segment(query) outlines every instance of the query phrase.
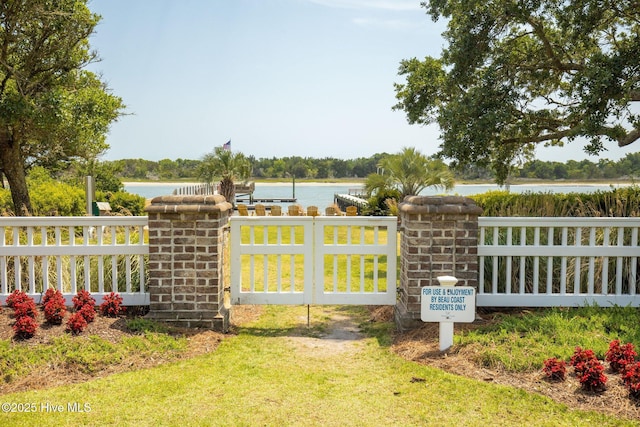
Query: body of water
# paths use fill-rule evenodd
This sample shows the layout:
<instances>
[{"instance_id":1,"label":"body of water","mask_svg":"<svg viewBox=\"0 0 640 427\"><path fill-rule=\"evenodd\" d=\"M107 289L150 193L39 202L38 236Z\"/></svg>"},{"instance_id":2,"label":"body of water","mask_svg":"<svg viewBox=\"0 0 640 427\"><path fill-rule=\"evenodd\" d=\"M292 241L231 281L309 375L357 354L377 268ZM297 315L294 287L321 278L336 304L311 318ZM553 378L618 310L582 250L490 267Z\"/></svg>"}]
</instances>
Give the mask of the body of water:
<instances>
[{"instance_id":1,"label":"body of water","mask_svg":"<svg viewBox=\"0 0 640 427\"><path fill-rule=\"evenodd\" d=\"M347 183L343 184L327 183L296 183L294 189L292 183L256 183L254 198L296 198L298 204L305 206L314 205L323 208L333 204L335 194L347 194L361 188L361 184ZM597 191L608 191L613 188L628 185L626 184L606 184L590 185L586 184L562 185L526 184L528 185L510 185L510 191L517 193L534 192L541 193L589 193ZM177 187L192 185L188 183L125 183L125 190L131 193L137 194L149 199L157 196L170 195ZM467 196L484 193L488 191L505 189L496 185L488 184L460 184L446 194ZM433 189L427 189L421 193L427 195L437 195L446 193Z\"/></svg>"}]
</instances>

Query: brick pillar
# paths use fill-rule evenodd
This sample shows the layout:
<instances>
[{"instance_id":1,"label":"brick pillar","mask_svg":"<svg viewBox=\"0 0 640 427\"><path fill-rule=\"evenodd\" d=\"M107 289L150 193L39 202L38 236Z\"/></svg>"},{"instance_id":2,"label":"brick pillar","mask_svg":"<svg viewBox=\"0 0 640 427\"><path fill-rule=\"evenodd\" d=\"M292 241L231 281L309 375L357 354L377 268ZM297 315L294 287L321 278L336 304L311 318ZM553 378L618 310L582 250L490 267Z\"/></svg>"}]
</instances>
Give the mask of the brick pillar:
<instances>
[{"instance_id":1,"label":"brick pillar","mask_svg":"<svg viewBox=\"0 0 640 427\"><path fill-rule=\"evenodd\" d=\"M203 196L183 195L181 196L163 196L154 198L146 209L149 219L149 268L150 318L184 327L199 327L227 331L229 324L229 310L224 301L223 258L224 233L223 228L227 226L232 207L223 196L215 195Z\"/></svg>"},{"instance_id":2,"label":"brick pillar","mask_svg":"<svg viewBox=\"0 0 640 427\"><path fill-rule=\"evenodd\" d=\"M447 275L457 277L459 285L477 287L478 271L477 243L478 239L478 216L483 212L472 199L456 196L408 196L399 206L399 214L401 222L400 251L400 276L399 297L395 309L395 318L397 326L401 329L411 329L420 325L421 305L420 296L422 286L438 286L437 277Z\"/></svg>"}]
</instances>

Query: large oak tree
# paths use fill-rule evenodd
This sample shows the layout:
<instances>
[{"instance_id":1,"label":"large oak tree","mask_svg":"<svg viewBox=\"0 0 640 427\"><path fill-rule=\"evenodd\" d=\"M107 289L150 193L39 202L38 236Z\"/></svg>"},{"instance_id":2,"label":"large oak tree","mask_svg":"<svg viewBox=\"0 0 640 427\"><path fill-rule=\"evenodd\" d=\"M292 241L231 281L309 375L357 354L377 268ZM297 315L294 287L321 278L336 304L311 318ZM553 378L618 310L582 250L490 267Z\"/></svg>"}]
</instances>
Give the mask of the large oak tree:
<instances>
[{"instance_id":1,"label":"large oak tree","mask_svg":"<svg viewBox=\"0 0 640 427\"><path fill-rule=\"evenodd\" d=\"M491 167L496 171L498 182L504 182L515 159L530 156L538 144L560 144L580 138L587 139L586 151L593 154L601 153L609 142L625 147L640 138L640 116L632 106L634 101L640 101L640 2L636 0L434 0L421 3L433 20L448 19L447 29L443 35L447 44L438 58L408 59L401 62L399 73L406 81L396 85L397 109L404 110L410 123L437 123L441 130L441 154L459 164L474 163Z\"/></svg>"},{"instance_id":2,"label":"large oak tree","mask_svg":"<svg viewBox=\"0 0 640 427\"><path fill-rule=\"evenodd\" d=\"M111 123L117 118L124 106L121 99L111 94L98 76L83 68L96 59L96 54L90 50L88 39L100 19L87 8L87 0L1 0L0 5L0 170L5 176L9 185L16 215L28 215L32 211L26 180L26 172L32 165L41 165L48 168L59 168L60 164L76 158L93 159L106 150L105 136Z\"/></svg>"}]
</instances>

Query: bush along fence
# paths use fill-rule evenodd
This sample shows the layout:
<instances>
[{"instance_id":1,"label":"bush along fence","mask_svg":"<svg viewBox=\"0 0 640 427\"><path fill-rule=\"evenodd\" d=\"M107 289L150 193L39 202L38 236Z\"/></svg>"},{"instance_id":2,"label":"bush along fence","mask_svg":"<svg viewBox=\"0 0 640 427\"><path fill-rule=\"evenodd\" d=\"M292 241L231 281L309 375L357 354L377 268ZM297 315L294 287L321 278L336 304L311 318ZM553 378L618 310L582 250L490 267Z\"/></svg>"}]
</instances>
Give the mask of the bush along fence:
<instances>
[{"instance_id":1,"label":"bush along fence","mask_svg":"<svg viewBox=\"0 0 640 427\"><path fill-rule=\"evenodd\" d=\"M477 288L477 307L513 306L520 307L600 305L640 306L640 287L638 275L640 218L503 218L481 217L482 210L469 198L454 196L410 196L399 205L400 239L398 296L395 308L396 323L402 330L421 325L421 287L438 285L437 276L456 276L459 284ZM68 306L78 290L86 289L99 299L114 291L122 296L124 305L149 305L150 317L182 326L227 329L229 324L229 309L224 299L229 283L223 267L232 207L221 195L175 195L155 198L146 209L148 217L66 217L0 218L0 305L15 289L24 291L40 303L47 289L52 287L61 291ZM144 240L148 231L148 245Z\"/></svg>"}]
</instances>

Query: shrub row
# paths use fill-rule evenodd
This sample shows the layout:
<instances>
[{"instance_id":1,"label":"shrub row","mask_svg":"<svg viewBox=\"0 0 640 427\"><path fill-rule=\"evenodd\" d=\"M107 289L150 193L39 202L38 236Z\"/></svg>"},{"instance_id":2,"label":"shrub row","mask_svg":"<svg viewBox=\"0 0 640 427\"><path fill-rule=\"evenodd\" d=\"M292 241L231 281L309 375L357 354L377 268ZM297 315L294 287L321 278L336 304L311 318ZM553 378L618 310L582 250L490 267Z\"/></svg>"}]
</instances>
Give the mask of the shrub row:
<instances>
[{"instance_id":1,"label":"shrub row","mask_svg":"<svg viewBox=\"0 0 640 427\"><path fill-rule=\"evenodd\" d=\"M613 188L609 191L598 191L591 193L515 193L503 191L491 191L481 194L470 196L483 210L483 216L519 216L552 217L562 216L575 217L630 217L639 215L640 186L633 185L628 187Z\"/></svg>"},{"instance_id":2,"label":"shrub row","mask_svg":"<svg viewBox=\"0 0 640 427\"><path fill-rule=\"evenodd\" d=\"M86 214L86 203L85 188L71 185L51 178L45 170L35 169L30 172L28 180L29 191L34 215L39 216L49 215L56 216L80 216ZM116 192L96 192L96 200L109 202L113 213L138 216L144 215L145 197L123 191ZM6 188L0 188L0 215L14 215L10 190Z\"/></svg>"},{"instance_id":3,"label":"shrub row","mask_svg":"<svg viewBox=\"0 0 640 427\"><path fill-rule=\"evenodd\" d=\"M637 354L632 343L621 345L620 340L612 340L605 355L605 359L609 364L610 370L621 375L621 379L629 391L630 397L640 400L640 361L636 361ZM570 361L571 366L583 389L594 392L602 392L606 389L607 377L604 373L604 366L596 356L593 350L576 347ZM549 358L544 361L543 372L550 381L564 381L566 377L566 361L555 358Z\"/></svg>"},{"instance_id":4,"label":"shrub row","mask_svg":"<svg viewBox=\"0 0 640 427\"><path fill-rule=\"evenodd\" d=\"M13 327L16 339L29 339L34 335L38 326L36 321L37 315L37 309L34 300L23 291L16 290L9 295L6 301L7 306L13 309L15 321ZM67 321L66 331L75 334L80 334L95 317L95 300L87 290L80 290L72 299L74 312ZM42 300L42 306L46 322L53 325L61 325L67 310L64 297L60 291L50 288L45 293ZM103 303L99 306L102 316L116 317L123 312L122 299L117 293L112 292L103 297Z\"/></svg>"}]
</instances>

